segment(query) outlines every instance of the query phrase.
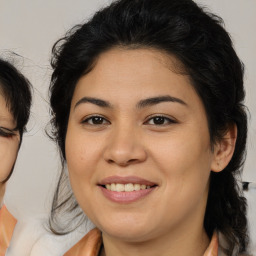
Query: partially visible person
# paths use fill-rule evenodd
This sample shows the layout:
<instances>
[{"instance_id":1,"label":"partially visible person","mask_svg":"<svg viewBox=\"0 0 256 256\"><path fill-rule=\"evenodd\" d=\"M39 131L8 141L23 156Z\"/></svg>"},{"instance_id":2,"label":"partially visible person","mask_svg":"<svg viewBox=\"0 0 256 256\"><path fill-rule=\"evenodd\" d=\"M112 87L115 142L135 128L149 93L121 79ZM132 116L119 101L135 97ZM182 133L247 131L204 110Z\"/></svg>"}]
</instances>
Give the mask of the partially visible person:
<instances>
[{"instance_id":1,"label":"partially visible person","mask_svg":"<svg viewBox=\"0 0 256 256\"><path fill-rule=\"evenodd\" d=\"M8 247L17 221L11 214L3 203L3 198L7 182L11 176L14 168L17 156L22 140L23 133L29 118L31 102L32 99L30 82L12 65L7 61L0 59L0 208L0 256L4 256Z\"/></svg>"}]
</instances>

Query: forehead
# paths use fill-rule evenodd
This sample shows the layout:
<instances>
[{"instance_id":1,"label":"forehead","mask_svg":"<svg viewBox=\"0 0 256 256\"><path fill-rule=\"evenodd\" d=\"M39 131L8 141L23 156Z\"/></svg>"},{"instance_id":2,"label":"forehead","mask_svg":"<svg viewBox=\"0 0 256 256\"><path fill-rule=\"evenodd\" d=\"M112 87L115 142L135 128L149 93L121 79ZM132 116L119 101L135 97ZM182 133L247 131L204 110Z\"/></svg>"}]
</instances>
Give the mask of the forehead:
<instances>
[{"instance_id":1,"label":"forehead","mask_svg":"<svg viewBox=\"0 0 256 256\"><path fill-rule=\"evenodd\" d=\"M144 79L150 79L150 77L156 76L156 72L160 72L160 76L167 72L170 76L170 72L178 74L185 73L184 70L185 70L184 66L176 57L169 54L163 51L158 50L153 48L136 48L136 49L124 47L115 47L103 53L98 57L93 69L87 76L91 74L97 73L97 74L101 73L109 78L121 78L122 82L126 77L126 79L130 78L130 83L132 78L136 78L137 79L139 75ZM98 79L102 78L98 75Z\"/></svg>"},{"instance_id":2,"label":"forehead","mask_svg":"<svg viewBox=\"0 0 256 256\"><path fill-rule=\"evenodd\" d=\"M189 99L193 96L195 100L200 100L191 84L189 76L184 74L182 65L176 58L165 53L154 49L133 49L113 48L99 56L92 70L87 74L80 78L76 86L72 104L83 96L96 96L101 98L110 97L114 100L120 100L124 102L128 101L130 102L134 99L159 96L161 95L170 94L175 97L179 97L189 101Z\"/></svg>"},{"instance_id":3,"label":"forehead","mask_svg":"<svg viewBox=\"0 0 256 256\"><path fill-rule=\"evenodd\" d=\"M0 90L0 126L7 126L7 128L12 128L12 127L15 123L14 118L8 107L7 102L3 93L1 89Z\"/></svg>"}]
</instances>

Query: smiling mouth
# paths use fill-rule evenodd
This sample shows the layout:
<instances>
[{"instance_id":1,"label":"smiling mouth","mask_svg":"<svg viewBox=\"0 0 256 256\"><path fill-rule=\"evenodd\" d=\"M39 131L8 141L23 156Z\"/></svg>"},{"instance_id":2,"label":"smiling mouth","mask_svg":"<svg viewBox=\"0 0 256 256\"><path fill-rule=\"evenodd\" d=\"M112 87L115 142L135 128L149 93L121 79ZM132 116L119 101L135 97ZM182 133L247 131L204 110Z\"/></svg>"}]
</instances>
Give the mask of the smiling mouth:
<instances>
[{"instance_id":1,"label":"smiling mouth","mask_svg":"<svg viewBox=\"0 0 256 256\"><path fill-rule=\"evenodd\" d=\"M124 177L118 176L110 176L103 179L97 184L104 196L108 199L116 203L126 204L127 203L132 203L136 201L140 200L146 197L154 191L156 191L156 189L159 185L154 182L135 176L128 176Z\"/></svg>"},{"instance_id":2,"label":"smiling mouth","mask_svg":"<svg viewBox=\"0 0 256 256\"><path fill-rule=\"evenodd\" d=\"M130 192L144 190L152 188L156 186L156 185L151 186L143 184L137 184L129 183L125 184L117 183L112 183L110 184L102 185L102 187L103 187L110 191L119 192Z\"/></svg>"}]
</instances>

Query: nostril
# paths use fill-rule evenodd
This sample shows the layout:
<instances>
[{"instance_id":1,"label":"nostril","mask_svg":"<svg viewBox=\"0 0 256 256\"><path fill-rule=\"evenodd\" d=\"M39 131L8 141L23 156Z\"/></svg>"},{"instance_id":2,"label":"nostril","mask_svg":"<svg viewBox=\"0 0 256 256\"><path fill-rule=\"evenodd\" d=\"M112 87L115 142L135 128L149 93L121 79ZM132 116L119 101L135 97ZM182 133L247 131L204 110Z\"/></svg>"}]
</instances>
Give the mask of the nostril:
<instances>
[{"instance_id":1,"label":"nostril","mask_svg":"<svg viewBox=\"0 0 256 256\"><path fill-rule=\"evenodd\" d=\"M130 159L126 161L122 160L124 161L118 160L109 159L106 161L110 164L116 164L123 167L133 164L139 163L141 161L138 159Z\"/></svg>"},{"instance_id":2,"label":"nostril","mask_svg":"<svg viewBox=\"0 0 256 256\"><path fill-rule=\"evenodd\" d=\"M127 161L119 162L120 167L121 166L125 166L139 162L139 160L137 159L130 159Z\"/></svg>"},{"instance_id":3,"label":"nostril","mask_svg":"<svg viewBox=\"0 0 256 256\"><path fill-rule=\"evenodd\" d=\"M127 161L129 162L127 163L132 163L140 161L137 159L131 159Z\"/></svg>"}]
</instances>

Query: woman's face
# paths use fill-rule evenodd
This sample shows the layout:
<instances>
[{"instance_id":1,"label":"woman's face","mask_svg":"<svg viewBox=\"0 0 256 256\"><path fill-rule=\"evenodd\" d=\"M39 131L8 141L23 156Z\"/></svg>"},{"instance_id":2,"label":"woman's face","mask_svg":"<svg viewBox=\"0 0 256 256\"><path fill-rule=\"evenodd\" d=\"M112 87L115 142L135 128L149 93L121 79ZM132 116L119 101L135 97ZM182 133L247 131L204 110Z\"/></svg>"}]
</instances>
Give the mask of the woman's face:
<instances>
[{"instance_id":1,"label":"woman's face","mask_svg":"<svg viewBox=\"0 0 256 256\"><path fill-rule=\"evenodd\" d=\"M11 171L15 162L17 156L19 145L19 141L20 139L18 131L14 131L12 130L16 127L16 123L6 104L6 103L5 99L1 93L0 94L0 182L4 181L7 178ZM0 185L1 187L1 182Z\"/></svg>"},{"instance_id":2,"label":"woman's face","mask_svg":"<svg viewBox=\"0 0 256 256\"><path fill-rule=\"evenodd\" d=\"M115 48L101 55L92 71L84 76L78 81L72 100L66 138L66 157L72 188L79 204L86 214L103 233L103 235L131 241L143 241L177 232L187 231L191 228L200 226L203 230L203 221L207 199L210 171L215 159L211 148L206 114L202 103L192 86L188 76L179 74L173 71L176 60L156 50L144 49L119 49Z\"/></svg>"}]
</instances>

